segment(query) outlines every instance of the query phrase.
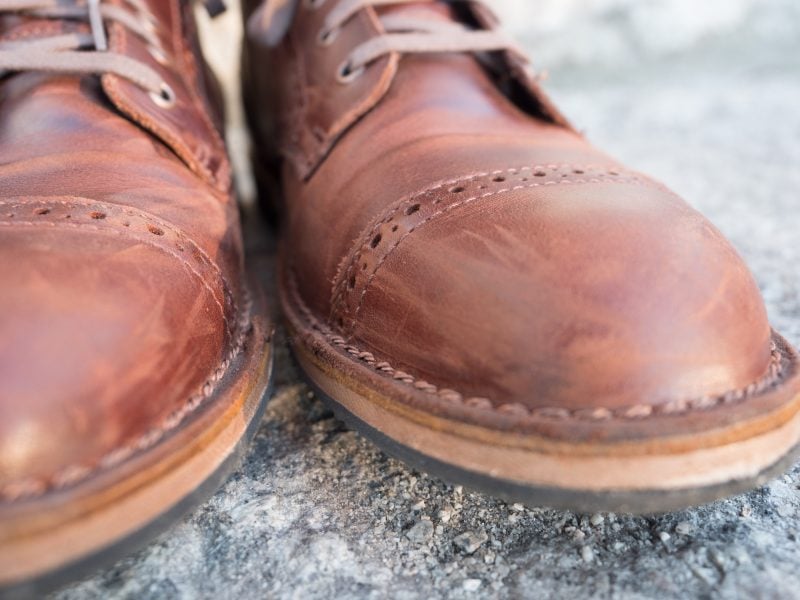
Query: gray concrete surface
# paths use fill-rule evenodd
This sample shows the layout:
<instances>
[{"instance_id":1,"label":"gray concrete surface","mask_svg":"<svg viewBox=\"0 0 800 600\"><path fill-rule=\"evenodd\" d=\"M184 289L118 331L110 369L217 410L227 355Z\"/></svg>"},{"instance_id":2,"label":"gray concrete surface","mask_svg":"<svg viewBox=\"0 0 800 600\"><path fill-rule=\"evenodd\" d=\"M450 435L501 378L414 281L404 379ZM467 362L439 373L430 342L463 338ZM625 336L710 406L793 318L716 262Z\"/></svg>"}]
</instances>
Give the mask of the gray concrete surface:
<instances>
[{"instance_id":1,"label":"gray concrete surface","mask_svg":"<svg viewBox=\"0 0 800 600\"><path fill-rule=\"evenodd\" d=\"M213 498L141 551L89 579L55 594L61 600L89 598L377 598L484 597L507 598L800 598L800 552L798 526L800 467L759 490L697 509L650 518L608 514L587 515L505 503L425 476L388 457L334 419L304 387L281 345L275 396L244 463ZM538 63L551 71L550 91L569 116L597 143L628 163L669 183L712 219L732 240L753 269L766 299L772 323L795 344L800 344L800 9L795 0L710 2L605 0L585 3L552 1L500 3L501 12L517 16L513 29L529 32L525 38ZM235 132L236 153L242 156L241 131Z\"/></svg>"}]
</instances>

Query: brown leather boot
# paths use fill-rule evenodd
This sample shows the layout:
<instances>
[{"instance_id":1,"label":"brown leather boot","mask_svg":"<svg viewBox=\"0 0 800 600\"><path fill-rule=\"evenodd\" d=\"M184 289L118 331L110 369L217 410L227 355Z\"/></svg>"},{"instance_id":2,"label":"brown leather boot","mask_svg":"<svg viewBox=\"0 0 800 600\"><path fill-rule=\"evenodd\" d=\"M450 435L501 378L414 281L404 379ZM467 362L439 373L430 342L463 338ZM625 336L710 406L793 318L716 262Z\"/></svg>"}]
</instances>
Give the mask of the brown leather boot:
<instances>
[{"instance_id":1,"label":"brown leather boot","mask_svg":"<svg viewBox=\"0 0 800 600\"><path fill-rule=\"evenodd\" d=\"M116 555L111 550L160 527L220 483L258 419L269 374L271 328L260 299L250 294L244 281L239 213L231 191L230 169L221 135L217 97L199 52L189 5L178 0L103 1L53 7L48 1L27 0L0 7L0 257L0 585L32 593L56 578L73 576L85 566Z\"/></svg>"},{"instance_id":2,"label":"brown leather boot","mask_svg":"<svg viewBox=\"0 0 800 600\"><path fill-rule=\"evenodd\" d=\"M296 357L313 384L351 424L391 452L445 478L513 499L590 510L655 511L687 506L756 486L788 464L800 436L797 354L769 325L756 284L734 249L710 223L662 185L615 162L578 135L545 96L518 51L497 31L494 17L481 2L409 2L405 0L270 0L249 3L251 39L244 65L246 93L263 172L279 162L283 186L282 300Z\"/></svg>"}]
</instances>

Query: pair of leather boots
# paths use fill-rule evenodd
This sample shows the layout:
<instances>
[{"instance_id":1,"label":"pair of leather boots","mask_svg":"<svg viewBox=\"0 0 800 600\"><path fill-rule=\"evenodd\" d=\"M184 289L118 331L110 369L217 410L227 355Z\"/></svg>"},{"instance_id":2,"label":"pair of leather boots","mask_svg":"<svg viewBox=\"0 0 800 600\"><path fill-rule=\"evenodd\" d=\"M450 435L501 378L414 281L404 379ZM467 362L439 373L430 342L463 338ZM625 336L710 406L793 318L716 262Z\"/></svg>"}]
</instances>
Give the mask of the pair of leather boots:
<instances>
[{"instance_id":1,"label":"pair of leather boots","mask_svg":"<svg viewBox=\"0 0 800 600\"><path fill-rule=\"evenodd\" d=\"M734 249L711 224L660 183L624 167L587 143L544 95L524 56L498 31L496 19L483 3L391 0L268 0L245 2L248 33L241 79L255 147L254 169L263 195L277 198L281 221L280 299L293 353L310 383L346 420L387 450L443 478L516 500L587 510L661 511L691 505L756 486L789 464L800 434L797 354L770 326L755 282ZM219 482L256 426L267 395L272 359L272 321L245 268L239 218L223 139L219 91L200 55L190 2L175 0L0 1L0 578L3 586L21 588L68 575L147 533Z\"/></svg>"}]
</instances>

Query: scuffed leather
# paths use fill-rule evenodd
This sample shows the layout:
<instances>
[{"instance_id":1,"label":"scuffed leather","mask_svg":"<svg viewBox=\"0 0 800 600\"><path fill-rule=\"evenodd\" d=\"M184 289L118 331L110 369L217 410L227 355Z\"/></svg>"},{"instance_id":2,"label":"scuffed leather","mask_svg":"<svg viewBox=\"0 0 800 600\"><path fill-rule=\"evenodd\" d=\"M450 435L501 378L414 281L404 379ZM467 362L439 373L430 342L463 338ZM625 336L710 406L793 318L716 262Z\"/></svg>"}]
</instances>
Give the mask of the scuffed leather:
<instances>
[{"instance_id":1,"label":"scuffed leather","mask_svg":"<svg viewBox=\"0 0 800 600\"><path fill-rule=\"evenodd\" d=\"M299 169L292 136L312 122L308 112L298 112L290 98L317 95L320 88L303 81L275 79L300 63L310 72L332 74L335 57L365 38L358 28L346 29L332 47L320 52L313 38L317 12L301 8L282 48L271 50L251 43L244 69L248 106L273 106L275 118L262 109L256 138L260 156L283 156L284 269L305 311L339 337L353 355L365 355L413 389L452 389L461 398L478 398L480 406L566 409L570 411L631 407L646 415L648 407L740 391L769 375L771 362L770 328L756 284L735 250L710 223L668 189L599 152L550 110L532 110L526 102L506 94L478 61L466 55L405 56L398 62L387 90L335 143L312 173ZM337 95L326 103L332 119L350 114L358 106ZM441 6L431 7L431 18L441 18Z\"/></svg>"},{"instance_id":2,"label":"scuffed leather","mask_svg":"<svg viewBox=\"0 0 800 600\"><path fill-rule=\"evenodd\" d=\"M193 24L185 2L150 0L171 61L160 68L176 90L179 100L173 109L157 108L146 95L108 78L32 73L10 74L0 84L0 309L0 490L11 500L20 488L26 493L56 488L140 449L204 390L235 348L246 303L242 274L242 247L238 211L230 192L229 167L213 107L218 103L192 36ZM144 60L143 49L120 31L110 31L111 46Z\"/></svg>"}]
</instances>

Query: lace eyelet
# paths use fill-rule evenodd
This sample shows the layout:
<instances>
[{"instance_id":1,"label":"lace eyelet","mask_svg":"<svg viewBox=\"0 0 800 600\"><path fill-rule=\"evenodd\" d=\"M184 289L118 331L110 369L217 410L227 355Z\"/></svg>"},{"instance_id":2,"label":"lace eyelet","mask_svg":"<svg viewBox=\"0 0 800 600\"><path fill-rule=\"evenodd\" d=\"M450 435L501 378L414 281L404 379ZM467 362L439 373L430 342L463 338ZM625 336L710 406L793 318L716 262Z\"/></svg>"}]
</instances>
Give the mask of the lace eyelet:
<instances>
[{"instance_id":1,"label":"lace eyelet","mask_svg":"<svg viewBox=\"0 0 800 600\"><path fill-rule=\"evenodd\" d=\"M176 103L176 95L172 87L163 81L158 92L150 92L149 94L152 101L158 106L162 108L172 108Z\"/></svg>"},{"instance_id":2,"label":"lace eyelet","mask_svg":"<svg viewBox=\"0 0 800 600\"><path fill-rule=\"evenodd\" d=\"M324 4L326 0L304 0L304 6L309 9L314 10L320 8Z\"/></svg>"},{"instance_id":3,"label":"lace eyelet","mask_svg":"<svg viewBox=\"0 0 800 600\"><path fill-rule=\"evenodd\" d=\"M352 68L351 61L348 59L341 64L337 70L337 81L342 84L348 84L350 83L362 75L365 71L365 66L361 66L355 69Z\"/></svg>"},{"instance_id":4,"label":"lace eyelet","mask_svg":"<svg viewBox=\"0 0 800 600\"><path fill-rule=\"evenodd\" d=\"M337 39L341 31L338 27L334 29L327 30L325 29L321 29L317 37L317 43L322 46L329 46Z\"/></svg>"}]
</instances>

